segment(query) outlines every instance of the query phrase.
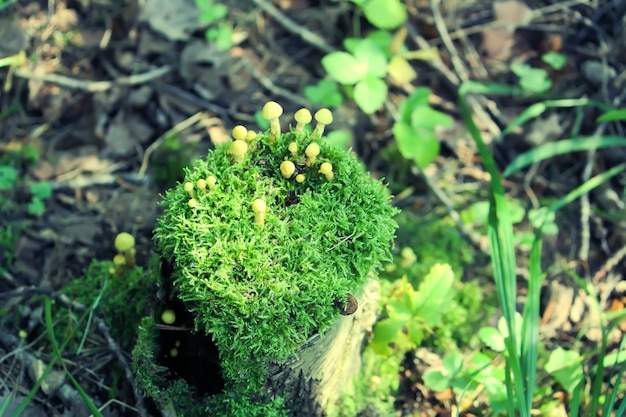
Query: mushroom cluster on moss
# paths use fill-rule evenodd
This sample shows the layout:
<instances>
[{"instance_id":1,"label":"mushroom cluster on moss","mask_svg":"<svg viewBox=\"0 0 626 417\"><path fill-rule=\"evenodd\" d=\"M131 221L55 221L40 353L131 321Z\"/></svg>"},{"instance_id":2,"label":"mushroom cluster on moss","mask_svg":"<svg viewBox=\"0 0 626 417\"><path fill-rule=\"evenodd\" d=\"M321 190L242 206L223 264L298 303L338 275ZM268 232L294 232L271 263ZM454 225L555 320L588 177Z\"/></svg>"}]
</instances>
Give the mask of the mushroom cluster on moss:
<instances>
[{"instance_id":1,"label":"mushroom cluster on moss","mask_svg":"<svg viewBox=\"0 0 626 417\"><path fill-rule=\"evenodd\" d=\"M343 312L336 304L337 299L345 300L346 294L357 294L364 283L388 259L396 227L393 217L397 210L390 205L391 197L384 184L370 176L348 150L338 148L326 141L323 134L332 120L331 112L323 108L314 114L316 125L312 131L306 127L313 119L309 110L301 109L294 114L295 126L283 133L280 129L281 105L270 101L263 108L263 117L271 123L268 131L255 133L239 125L232 130L233 140L220 145L185 171L185 180L167 192L163 199L164 213L158 220L155 241L163 257L174 265L173 282L175 292L195 319L195 330L211 335L217 346L225 378L255 390L262 385L264 365L293 355L301 344L314 334L326 330Z\"/></svg>"}]
</instances>

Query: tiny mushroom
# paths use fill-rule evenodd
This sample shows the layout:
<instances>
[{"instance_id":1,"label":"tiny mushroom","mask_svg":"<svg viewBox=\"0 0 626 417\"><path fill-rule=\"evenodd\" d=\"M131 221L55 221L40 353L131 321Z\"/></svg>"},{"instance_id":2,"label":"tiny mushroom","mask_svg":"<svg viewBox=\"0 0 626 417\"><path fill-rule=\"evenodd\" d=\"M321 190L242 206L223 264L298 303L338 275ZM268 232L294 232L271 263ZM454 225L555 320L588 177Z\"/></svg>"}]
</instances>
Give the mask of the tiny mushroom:
<instances>
[{"instance_id":1,"label":"tiny mushroom","mask_svg":"<svg viewBox=\"0 0 626 417\"><path fill-rule=\"evenodd\" d=\"M333 119L332 113L327 108L323 108L315 113L315 119L317 124L312 134L312 137L319 136L320 138L323 134L326 125L332 123Z\"/></svg>"},{"instance_id":2,"label":"tiny mushroom","mask_svg":"<svg viewBox=\"0 0 626 417\"><path fill-rule=\"evenodd\" d=\"M236 140L229 146L229 152L231 155L234 163L241 163L243 160L248 149L248 146L246 142L242 140Z\"/></svg>"},{"instance_id":3,"label":"tiny mushroom","mask_svg":"<svg viewBox=\"0 0 626 417\"><path fill-rule=\"evenodd\" d=\"M238 125L233 128L232 133L233 138L237 140L246 140L247 138L247 132L248 134L247 128L241 125Z\"/></svg>"},{"instance_id":4,"label":"tiny mushroom","mask_svg":"<svg viewBox=\"0 0 626 417\"><path fill-rule=\"evenodd\" d=\"M185 191L189 194L189 196L193 198L195 196L194 189L194 184L191 182L186 182L183 187Z\"/></svg>"},{"instance_id":5,"label":"tiny mushroom","mask_svg":"<svg viewBox=\"0 0 626 417\"><path fill-rule=\"evenodd\" d=\"M294 114L294 119L295 119L297 123L295 129L295 133L299 133L303 131L305 126L309 123L311 122L312 118L311 114L309 110L305 108L303 108L299 110Z\"/></svg>"},{"instance_id":6,"label":"tiny mushroom","mask_svg":"<svg viewBox=\"0 0 626 417\"><path fill-rule=\"evenodd\" d=\"M193 199L189 199L187 203L190 208L194 209L198 207L198 203L196 199L192 198Z\"/></svg>"},{"instance_id":7,"label":"tiny mushroom","mask_svg":"<svg viewBox=\"0 0 626 417\"><path fill-rule=\"evenodd\" d=\"M255 214L254 222L260 227L264 226L265 217L265 213L267 209L266 202L261 199L255 199L252 205L252 209Z\"/></svg>"},{"instance_id":8,"label":"tiny mushroom","mask_svg":"<svg viewBox=\"0 0 626 417\"><path fill-rule=\"evenodd\" d=\"M334 178L333 167L331 166L333 165L328 162L323 162L320 166L320 167L318 172L322 174L326 177L327 180L330 180Z\"/></svg>"},{"instance_id":9,"label":"tiny mushroom","mask_svg":"<svg viewBox=\"0 0 626 417\"><path fill-rule=\"evenodd\" d=\"M308 167L312 166L315 162L316 161L316 157L320 154L320 149L319 145L315 143L310 143L305 150L305 154L307 158L306 161L306 166Z\"/></svg>"},{"instance_id":10,"label":"tiny mushroom","mask_svg":"<svg viewBox=\"0 0 626 417\"><path fill-rule=\"evenodd\" d=\"M296 182L301 183L303 183L305 180L305 175L303 174L297 174L295 178Z\"/></svg>"},{"instance_id":11,"label":"tiny mushroom","mask_svg":"<svg viewBox=\"0 0 626 417\"><path fill-rule=\"evenodd\" d=\"M122 232L117 235L115 239L114 244L115 248L123 255L126 263L127 268L134 268L135 264L135 241L134 237L130 234L126 232Z\"/></svg>"},{"instance_id":12,"label":"tiny mushroom","mask_svg":"<svg viewBox=\"0 0 626 417\"><path fill-rule=\"evenodd\" d=\"M273 141L276 137L280 136L280 123L279 118L283 112L283 108L277 103L273 101L268 101L264 106L262 110L262 117L270 122L270 140Z\"/></svg>"},{"instance_id":13,"label":"tiny mushroom","mask_svg":"<svg viewBox=\"0 0 626 417\"><path fill-rule=\"evenodd\" d=\"M257 133L256 132L252 130L249 130L247 131L246 140L249 142L256 138L257 137Z\"/></svg>"},{"instance_id":14,"label":"tiny mushroom","mask_svg":"<svg viewBox=\"0 0 626 417\"><path fill-rule=\"evenodd\" d=\"M283 161L280 166L281 176L282 174L283 178L288 179L292 177L296 169L295 165L293 162L289 161Z\"/></svg>"},{"instance_id":15,"label":"tiny mushroom","mask_svg":"<svg viewBox=\"0 0 626 417\"><path fill-rule=\"evenodd\" d=\"M170 325L174 324L176 320L176 314L174 310L170 309L165 309L161 315L161 319L164 324Z\"/></svg>"},{"instance_id":16,"label":"tiny mushroom","mask_svg":"<svg viewBox=\"0 0 626 417\"><path fill-rule=\"evenodd\" d=\"M199 190L205 192L206 190L207 183L206 180L201 178L197 180L196 185Z\"/></svg>"},{"instance_id":17,"label":"tiny mushroom","mask_svg":"<svg viewBox=\"0 0 626 417\"><path fill-rule=\"evenodd\" d=\"M206 180L206 182L210 189L214 189L216 186L216 177L212 176L208 176Z\"/></svg>"},{"instance_id":18,"label":"tiny mushroom","mask_svg":"<svg viewBox=\"0 0 626 417\"><path fill-rule=\"evenodd\" d=\"M298 146L297 142L290 142L288 146L288 149L292 157L296 157L297 155L298 150Z\"/></svg>"},{"instance_id":19,"label":"tiny mushroom","mask_svg":"<svg viewBox=\"0 0 626 417\"><path fill-rule=\"evenodd\" d=\"M113 259L114 269L114 273L117 275L122 275L124 267L126 263L126 262L125 258L123 254L116 254Z\"/></svg>"}]
</instances>

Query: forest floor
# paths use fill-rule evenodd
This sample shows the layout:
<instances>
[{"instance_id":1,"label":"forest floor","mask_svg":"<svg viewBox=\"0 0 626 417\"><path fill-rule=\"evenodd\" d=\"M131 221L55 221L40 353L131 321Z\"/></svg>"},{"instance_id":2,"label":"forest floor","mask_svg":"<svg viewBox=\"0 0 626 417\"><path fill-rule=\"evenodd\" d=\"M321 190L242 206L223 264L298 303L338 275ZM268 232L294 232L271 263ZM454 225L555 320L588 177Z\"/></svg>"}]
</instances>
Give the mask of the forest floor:
<instances>
[{"instance_id":1,"label":"forest floor","mask_svg":"<svg viewBox=\"0 0 626 417\"><path fill-rule=\"evenodd\" d=\"M41 294L53 297L57 303L77 307L57 292L70 282L80 278L93 259L109 260L117 253L112 243L119 232L128 231L136 237L137 265L147 265L154 252L152 234L159 211L159 194L181 178L182 166L228 138L233 125L256 126L256 112L270 99L284 106L283 128L293 121L288 117L301 107L316 108L302 91L326 76L320 58L342 47L343 38L361 36L372 28L362 16L356 15L352 3L308 0L221 1L228 7L228 21L234 30L233 46L222 52L205 40L205 28L192 1L22 0L0 10L0 209L0 373L0 402L13 410L25 399L53 356L45 349L45 314ZM515 85L521 79L510 70L515 62L543 69L553 86L541 97L474 94L471 107L480 130L502 170L521 152L563 137L600 135L624 136L620 123L597 124L598 107L555 106L501 138L502 131L533 103L550 99L590 99L615 108L623 107L626 64L625 7L614 1L571 1L529 0L524 4L509 0L503 10L486 1L409 1L405 43L411 49L436 48L439 57L430 61L410 61L418 77L409 84L390 83L388 98L383 109L367 116L349 99L335 109L332 129L350 132L352 147L374 176L387 179L396 197L394 204L422 216L435 211L456 220L469 247L479 255L487 254L487 238L458 216L486 195L489 177L464 126L456 102L458 87L467 80ZM626 240L623 173L557 215L558 234L544 239L544 265L548 271L542 298L542 339L552 344L567 344L583 329L588 346L600 341L584 294L562 270L567 267L594 283L602 307L615 311L623 309L623 259ZM592 176L626 161L624 148L567 154L532 166L525 174L505 179L507 195L529 210L566 194ZM453 117L454 124L437 132L442 149L435 162L421 173L400 156L394 144L392 129L400 104L418 85L431 88L430 106ZM103 406L104 415L135 415L139 403L127 371L130 346L122 346L118 352L64 357L76 378L85 381L87 394ZM447 415L446 401L425 389L419 378L423 369L407 369L397 408L402 415ZM42 386L22 415L70 415L78 399L53 392L50 397ZM540 59L551 51L566 57L565 65L557 71ZM520 249L519 280L524 283L527 250ZM94 331L92 342L104 349L111 338ZM623 329L618 327L610 340L621 340ZM118 391L113 397L108 390L115 380ZM485 270L487 262L464 274ZM527 220L516 227L530 230Z\"/></svg>"}]
</instances>

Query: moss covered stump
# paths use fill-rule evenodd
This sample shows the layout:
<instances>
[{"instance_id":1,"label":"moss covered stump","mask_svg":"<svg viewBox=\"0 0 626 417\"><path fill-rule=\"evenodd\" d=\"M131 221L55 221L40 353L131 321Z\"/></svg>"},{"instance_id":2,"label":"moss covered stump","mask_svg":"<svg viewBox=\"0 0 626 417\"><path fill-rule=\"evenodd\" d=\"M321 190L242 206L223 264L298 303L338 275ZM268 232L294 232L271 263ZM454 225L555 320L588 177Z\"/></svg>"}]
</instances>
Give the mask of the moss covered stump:
<instances>
[{"instance_id":1,"label":"moss covered stump","mask_svg":"<svg viewBox=\"0 0 626 417\"><path fill-rule=\"evenodd\" d=\"M161 255L173 270L163 278L164 302L155 309L154 317L145 318L134 353L135 369L148 395L155 399L161 410L175 410L176 415L230 415L235 416L324 415L340 396L343 388L358 370L361 346L376 317L377 283L373 278L382 261L388 259L396 227L389 193L381 182L372 178L352 155L327 143L322 134L333 117L325 108L314 114L317 123L312 131L305 125L313 118L305 108L295 114L296 126L283 134L279 120L283 108L271 101L262 110L271 127L267 132L256 133L238 125L233 131L233 141L219 146L185 171L185 180L167 192L163 199L164 213L159 219L155 240ZM200 357L190 362L199 375L224 381L218 391L197 387L202 378L168 369L168 361L200 353L213 357L205 363ZM170 338L183 337L184 341L164 348Z\"/></svg>"}]
</instances>

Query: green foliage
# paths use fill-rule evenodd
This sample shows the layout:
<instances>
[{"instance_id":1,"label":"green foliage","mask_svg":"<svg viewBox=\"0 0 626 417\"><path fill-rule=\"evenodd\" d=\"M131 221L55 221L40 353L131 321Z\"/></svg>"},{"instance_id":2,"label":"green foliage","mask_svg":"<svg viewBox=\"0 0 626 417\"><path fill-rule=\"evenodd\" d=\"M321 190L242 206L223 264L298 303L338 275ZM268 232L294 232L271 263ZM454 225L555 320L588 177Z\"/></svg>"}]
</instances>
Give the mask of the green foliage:
<instances>
[{"instance_id":1,"label":"green foliage","mask_svg":"<svg viewBox=\"0 0 626 417\"><path fill-rule=\"evenodd\" d=\"M405 276L393 283L389 297L385 299L385 318L376 324L370 347L378 354L388 356L395 352L407 352L421 345L434 345L447 350L456 345L462 334L472 334L471 328L482 315L469 317L470 313L478 310L482 300L482 293L471 288L472 284L461 285L455 281L454 275L449 265L435 264L423 279L416 290ZM460 296L463 291L467 291L465 299Z\"/></svg>"},{"instance_id":2,"label":"green foliage","mask_svg":"<svg viewBox=\"0 0 626 417\"><path fill-rule=\"evenodd\" d=\"M318 84L305 87L304 92L305 97L306 97L313 102L324 107L333 108L340 106L344 100L339 89L339 85L335 81L328 79L321 79Z\"/></svg>"},{"instance_id":3,"label":"green foliage","mask_svg":"<svg viewBox=\"0 0 626 417\"><path fill-rule=\"evenodd\" d=\"M527 92L540 94L549 90L552 86L552 82L549 78L547 71L541 68L534 68L527 64L513 63L511 66L511 70L519 79L519 84L522 89Z\"/></svg>"},{"instance_id":4,"label":"green foliage","mask_svg":"<svg viewBox=\"0 0 626 417\"><path fill-rule=\"evenodd\" d=\"M322 65L328 74L335 80L341 84L354 87L354 99L358 106L367 114L373 113L381 107L387 95L387 85L383 79L386 74L388 61L384 52L376 43L369 39L353 39L343 43L350 52L339 51L331 53L322 58Z\"/></svg>"},{"instance_id":5,"label":"green foliage","mask_svg":"<svg viewBox=\"0 0 626 417\"><path fill-rule=\"evenodd\" d=\"M401 0L348 0L360 7L368 21L377 28L384 29L394 29L402 25L407 20L407 12L406 7ZM340 0L332 0L335 1L342 1Z\"/></svg>"},{"instance_id":6,"label":"green foliage","mask_svg":"<svg viewBox=\"0 0 626 417\"><path fill-rule=\"evenodd\" d=\"M453 122L451 117L430 107L429 103L430 89L425 87L418 87L400 106L401 118L393 125L393 132L401 154L406 159L413 160L418 167L423 168L432 163L439 154L440 145L435 132L437 126L450 127Z\"/></svg>"},{"instance_id":7,"label":"green foliage","mask_svg":"<svg viewBox=\"0 0 626 417\"><path fill-rule=\"evenodd\" d=\"M187 309L196 316L196 330L211 334L219 350L223 370L226 378L243 384L252 391L259 390L268 360L284 359L294 353L299 345L316 332L323 332L339 316L333 300L346 298L347 293L357 293L371 272L390 256L390 245L396 226L392 218L396 211L389 205L390 195L381 183L370 178L359 163L344 150L338 149L321 138L291 131L271 140L269 132L260 134L248 143L249 150L241 163L234 163L229 151L230 143L220 145L203 160L196 161L191 168L185 170L185 182L168 191L163 202L165 213L159 218L155 239L162 256L176 264L174 284ZM291 160L306 179L301 183L282 177L279 166L284 160ZM256 199L263 199L268 206L263 227L258 227L250 204ZM192 208L189 204L191 195L184 189L186 183L194 184L211 176L216 178L216 187L203 191L194 186ZM306 166L303 150L311 143L317 143L322 151L311 167ZM329 180L317 172L322 162L332 162L334 178ZM297 142L299 151L295 158L287 148L291 142Z\"/></svg>"},{"instance_id":8,"label":"green foliage","mask_svg":"<svg viewBox=\"0 0 626 417\"><path fill-rule=\"evenodd\" d=\"M582 359L579 353L574 351L564 349L558 346L554 351L551 352L550 357L545 366L545 370L554 377L555 380L571 395L584 378L583 367L581 361Z\"/></svg>"},{"instance_id":9,"label":"green foliage","mask_svg":"<svg viewBox=\"0 0 626 417\"><path fill-rule=\"evenodd\" d=\"M9 166L0 165L0 191L12 189L16 183L18 178L18 172L16 168Z\"/></svg>"},{"instance_id":10,"label":"green foliage","mask_svg":"<svg viewBox=\"0 0 626 417\"><path fill-rule=\"evenodd\" d=\"M561 70L565 66L567 61L566 57L562 54L557 52L552 51L542 55L542 61L549 65L556 70Z\"/></svg>"},{"instance_id":11,"label":"green foliage","mask_svg":"<svg viewBox=\"0 0 626 417\"><path fill-rule=\"evenodd\" d=\"M144 304L153 290L151 286L153 280L150 276L150 270L145 270L141 267L136 267L132 269L123 269L121 274L116 274L113 262L93 260L82 277L72 281L61 291L72 299L84 305L92 305L98 296L99 298L95 312L98 316L102 317L111 330L111 335L123 345L127 347L131 345L136 335L139 323L144 314ZM134 301L129 303L129 299Z\"/></svg>"},{"instance_id":12,"label":"green foliage","mask_svg":"<svg viewBox=\"0 0 626 417\"><path fill-rule=\"evenodd\" d=\"M206 30L205 35L207 41L214 42L218 50L222 51L226 51L230 49L232 45L232 41L233 29L225 19L228 13L228 8L223 4L210 0L195 0L195 4L200 10L199 21L208 25L214 25Z\"/></svg>"}]
</instances>

